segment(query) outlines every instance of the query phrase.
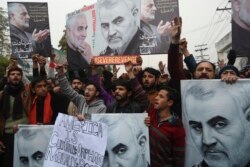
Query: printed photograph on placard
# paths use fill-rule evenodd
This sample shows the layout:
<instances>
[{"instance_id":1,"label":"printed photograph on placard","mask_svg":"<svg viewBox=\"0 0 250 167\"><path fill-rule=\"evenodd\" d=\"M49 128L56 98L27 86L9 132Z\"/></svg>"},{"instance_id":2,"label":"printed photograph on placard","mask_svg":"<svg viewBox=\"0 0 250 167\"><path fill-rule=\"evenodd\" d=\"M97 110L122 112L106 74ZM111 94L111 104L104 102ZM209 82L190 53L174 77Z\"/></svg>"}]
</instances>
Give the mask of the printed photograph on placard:
<instances>
[{"instance_id":1,"label":"printed photograph on placard","mask_svg":"<svg viewBox=\"0 0 250 167\"><path fill-rule=\"evenodd\" d=\"M96 12L95 5L90 5L92 6L87 6L66 15L66 29L67 51L67 59L69 67L69 70L77 70L87 68L93 56L93 48L95 47L95 43L96 21Z\"/></svg>"},{"instance_id":2,"label":"printed photograph on placard","mask_svg":"<svg viewBox=\"0 0 250 167\"><path fill-rule=\"evenodd\" d=\"M50 139L53 129L53 125L18 125L18 130L15 135L14 148L14 155L13 159L14 163L13 167L43 167L45 156L49 143Z\"/></svg>"},{"instance_id":3,"label":"printed photograph on placard","mask_svg":"<svg viewBox=\"0 0 250 167\"><path fill-rule=\"evenodd\" d=\"M248 0L231 0L232 6L232 49L236 51L238 57L250 57L250 1Z\"/></svg>"},{"instance_id":4,"label":"printed photograph on placard","mask_svg":"<svg viewBox=\"0 0 250 167\"><path fill-rule=\"evenodd\" d=\"M51 43L49 26L48 3L14 2L8 2L8 14L10 30L11 47L12 51L12 56L19 58L31 58L31 54L38 53L45 57L49 57L51 53Z\"/></svg>"},{"instance_id":5,"label":"printed photograph on placard","mask_svg":"<svg viewBox=\"0 0 250 167\"><path fill-rule=\"evenodd\" d=\"M108 129L107 147L106 147L103 164L103 167L112 167L116 165L126 167L150 167L149 136L148 127L144 124L144 120L148 113L134 114L136 113L130 114L115 114L92 114L91 120L104 123L107 125Z\"/></svg>"},{"instance_id":6,"label":"printed photograph on placard","mask_svg":"<svg viewBox=\"0 0 250 167\"><path fill-rule=\"evenodd\" d=\"M243 80L239 80L233 84L228 84L219 80L181 80L182 109L183 121L186 134L186 152L185 159L186 157L185 166L188 167L205 167L209 166L224 167L234 166L241 167L248 167L250 164L250 156L249 152L250 148L250 108L249 104L250 98L250 80L247 79Z\"/></svg>"},{"instance_id":7,"label":"printed photograph on placard","mask_svg":"<svg viewBox=\"0 0 250 167\"><path fill-rule=\"evenodd\" d=\"M140 27L143 33L143 42L141 46L140 47L140 53L143 54L163 54L168 52L168 50L171 40L170 28L171 24L170 23L175 17L179 16L179 9L178 0L141 0Z\"/></svg>"},{"instance_id":8,"label":"printed photograph on placard","mask_svg":"<svg viewBox=\"0 0 250 167\"><path fill-rule=\"evenodd\" d=\"M96 12L97 20L96 24L97 28L96 34L94 54L97 55L104 55L108 56L115 55L140 55L140 49L142 32L139 28L140 12L140 0L97 0L97 8Z\"/></svg>"}]
</instances>

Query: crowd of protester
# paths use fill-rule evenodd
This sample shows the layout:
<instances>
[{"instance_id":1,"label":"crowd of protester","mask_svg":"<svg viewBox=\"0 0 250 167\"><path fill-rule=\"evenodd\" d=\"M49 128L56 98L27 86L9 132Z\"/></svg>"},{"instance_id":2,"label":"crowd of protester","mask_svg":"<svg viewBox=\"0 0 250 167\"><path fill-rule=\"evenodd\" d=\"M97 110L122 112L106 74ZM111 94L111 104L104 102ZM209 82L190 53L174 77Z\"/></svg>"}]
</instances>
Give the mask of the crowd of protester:
<instances>
[{"instance_id":1,"label":"crowd of protester","mask_svg":"<svg viewBox=\"0 0 250 167\"><path fill-rule=\"evenodd\" d=\"M11 59L9 65L6 70L6 75L1 79L0 88L0 156L1 165L7 167L12 166L13 151L14 143L14 133L17 129L17 124L28 124L35 125L39 124L48 125L54 123L59 112L75 116L80 120L89 119L92 113L140 113L147 112L149 116L145 119L145 123L149 128L151 167L157 167L169 165L176 166L184 166L185 142L185 134L182 122L180 90L180 80L189 79L220 79L228 84L232 84L240 78L250 78L250 66L246 66L243 70L238 70L234 65L235 56L230 55L228 64L221 65L218 74L214 63L207 61L196 62L193 55L188 50L186 38L181 39L181 35L182 23L181 18L175 18L171 24L171 32L172 40L168 52L168 65L159 62L159 69L148 67L142 70L142 58L138 56L138 65L133 65L130 61L124 64L126 72L120 76L116 76L119 70L115 65L110 72L103 66L96 65L91 61L89 72L83 71L67 71L67 67L63 64L55 64L53 54L49 63L49 71L45 71L46 59L41 55L32 55L33 69L33 77L30 83L24 80L24 75L22 70L18 65L16 59ZM169 73L164 70L166 65ZM184 62L188 68L184 69ZM164 147L168 149L161 149Z\"/></svg>"}]
</instances>

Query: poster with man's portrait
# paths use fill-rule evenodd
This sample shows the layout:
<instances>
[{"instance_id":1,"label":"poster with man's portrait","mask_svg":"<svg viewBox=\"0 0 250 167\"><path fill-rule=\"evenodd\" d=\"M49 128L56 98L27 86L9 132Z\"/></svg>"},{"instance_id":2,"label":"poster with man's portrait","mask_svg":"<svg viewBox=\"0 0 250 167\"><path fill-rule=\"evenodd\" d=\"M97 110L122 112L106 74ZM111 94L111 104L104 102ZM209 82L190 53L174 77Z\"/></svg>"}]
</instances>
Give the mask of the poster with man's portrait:
<instances>
[{"instance_id":1,"label":"poster with man's portrait","mask_svg":"<svg viewBox=\"0 0 250 167\"><path fill-rule=\"evenodd\" d=\"M67 60L69 65L69 69L72 70L77 70L86 68L89 65L94 54L95 43L96 29L96 7L94 3L93 5L87 6L75 11L68 14L67 13L66 20L66 30L67 52Z\"/></svg>"},{"instance_id":2,"label":"poster with man's portrait","mask_svg":"<svg viewBox=\"0 0 250 167\"><path fill-rule=\"evenodd\" d=\"M92 114L91 120L104 123L108 126L108 135L106 151L105 152L103 166L106 167L122 166L125 167L146 167L150 166L149 143L149 136L148 127L144 124L144 120L148 113L134 114L119 114Z\"/></svg>"},{"instance_id":3,"label":"poster with man's portrait","mask_svg":"<svg viewBox=\"0 0 250 167\"><path fill-rule=\"evenodd\" d=\"M238 57L250 57L250 9L250 1L248 0L233 0L231 1L232 5L232 49L236 51Z\"/></svg>"},{"instance_id":4,"label":"poster with man's portrait","mask_svg":"<svg viewBox=\"0 0 250 167\"><path fill-rule=\"evenodd\" d=\"M15 135L14 146L14 155L13 159L14 163L13 167L43 167L44 160L45 156L49 143L50 139L53 129L53 125L18 125L18 130Z\"/></svg>"},{"instance_id":5,"label":"poster with man's portrait","mask_svg":"<svg viewBox=\"0 0 250 167\"><path fill-rule=\"evenodd\" d=\"M179 9L178 0L141 0L140 27L143 32L143 38L142 36L143 41L141 47L140 45L140 50L141 54L146 54L144 55L153 54L166 54L168 51L169 46L171 42L171 36L170 31L171 23L170 23L175 17L179 16Z\"/></svg>"},{"instance_id":6,"label":"poster with man's portrait","mask_svg":"<svg viewBox=\"0 0 250 167\"><path fill-rule=\"evenodd\" d=\"M8 2L8 14L10 30L10 35L12 52L12 56L19 58L31 58L31 54L38 53L45 57L49 57L51 53L51 43L49 26L48 3L28 2Z\"/></svg>"},{"instance_id":7,"label":"poster with man's portrait","mask_svg":"<svg viewBox=\"0 0 250 167\"><path fill-rule=\"evenodd\" d=\"M219 80L185 80L181 81L182 109L183 121L186 133L186 156L185 167L198 166L204 166L229 167L233 166L242 167L246 167L250 165L250 153L249 155L250 146L250 80L246 79L240 80L233 84L228 84Z\"/></svg>"},{"instance_id":8,"label":"poster with man's portrait","mask_svg":"<svg viewBox=\"0 0 250 167\"><path fill-rule=\"evenodd\" d=\"M139 29L140 21L140 0L97 0L96 7L97 5L96 12L96 34L94 51L94 55L107 56L140 55L139 47L141 40L140 38L142 34Z\"/></svg>"}]
</instances>

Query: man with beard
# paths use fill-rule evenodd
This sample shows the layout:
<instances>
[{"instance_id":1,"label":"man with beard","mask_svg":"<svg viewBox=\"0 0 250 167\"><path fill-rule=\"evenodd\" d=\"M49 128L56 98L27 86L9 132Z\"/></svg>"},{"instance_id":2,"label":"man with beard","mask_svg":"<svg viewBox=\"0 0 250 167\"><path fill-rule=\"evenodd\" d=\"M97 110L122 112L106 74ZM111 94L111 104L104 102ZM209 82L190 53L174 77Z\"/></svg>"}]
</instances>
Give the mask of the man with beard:
<instances>
[{"instance_id":1,"label":"man with beard","mask_svg":"<svg viewBox=\"0 0 250 167\"><path fill-rule=\"evenodd\" d=\"M140 54L160 54L165 53L168 51L170 40L170 36L169 31L170 25L169 21L164 24L163 25L163 21L160 21L158 25L156 26L150 23L151 21L155 20L155 15L157 8L156 8L154 0L142 0L141 3L141 14L140 21L141 19L140 27L144 34L144 40L143 44L145 44L145 46L141 45L141 51L144 51Z\"/></svg>"},{"instance_id":2,"label":"man with beard","mask_svg":"<svg viewBox=\"0 0 250 167\"><path fill-rule=\"evenodd\" d=\"M147 161L148 153L149 149L147 149L148 139L144 129L147 129L143 123L144 122L135 115L137 114L122 114L114 115L114 114L109 116L103 115L94 120L100 122L107 124L108 129L108 133L107 146L105 152L103 163L102 167L150 167L150 162ZM120 132L122 128L123 133Z\"/></svg>"},{"instance_id":3,"label":"man with beard","mask_svg":"<svg viewBox=\"0 0 250 167\"><path fill-rule=\"evenodd\" d=\"M85 84L87 84L79 77L75 77L71 82L71 86L74 90L80 94L84 95L82 94L84 94L84 90L86 86ZM69 115L73 115L75 116L78 112L77 106L71 101L69 104L68 109L68 111L67 109Z\"/></svg>"},{"instance_id":4,"label":"man with beard","mask_svg":"<svg viewBox=\"0 0 250 167\"><path fill-rule=\"evenodd\" d=\"M101 32L108 46L99 55L121 55L136 54L136 55L140 54L140 47L142 43L141 37L143 33L139 28L137 19L139 12L138 8L136 5L134 0L104 0L102 1L98 1L97 6L98 4L98 8L101 30Z\"/></svg>"},{"instance_id":5,"label":"man with beard","mask_svg":"<svg viewBox=\"0 0 250 167\"><path fill-rule=\"evenodd\" d=\"M8 12L10 27L10 35L13 55L17 56L19 59L18 55L23 56L20 54L24 54L23 51L29 50L31 54L32 53L39 53L43 55L47 55L46 50L45 52L43 42L46 40L50 33L48 29L40 30L38 33L36 29L35 28L32 34L26 31L30 26L29 21L30 23L30 17L28 12L25 6L21 3L11 2L12 3L8 3ZM31 50L29 49L32 48Z\"/></svg>"},{"instance_id":6,"label":"man with beard","mask_svg":"<svg viewBox=\"0 0 250 167\"><path fill-rule=\"evenodd\" d=\"M237 51L237 53L244 56L250 56L250 45L249 47L250 39L250 0L232 0L232 12L233 10L232 19L232 48Z\"/></svg>"},{"instance_id":7,"label":"man with beard","mask_svg":"<svg viewBox=\"0 0 250 167\"><path fill-rule=\"evenodd\" d=\"M193 82L187 83L183 88L183 96L184 117L184 121L186 124L186 132L190 132L187 138L187 143L194 145L194 150L198 150L204 160L195 166L200 167L250 167L250 157L249 153L250 147L250 133L249 129L250 125L250 110L249 106L250 94L250 87L248 82L243 80L232 85L221 82ZM198 156L197 155L193 155L192 159Z\"/></svg>"},{"instance_id":8,"label":"man with beard","mask_svg":"<svg viewBox=\"0 0 250 167\"><path fill-rule=\"evenodd\" d=\"M180 44L181 40L180 40L182 25L182 19L178 17L176 17L173 22L171 26L172 26L171 31L172 37L172 41L169 49L168 56L168 68L174 88L178 90L180 90L180 80L187 79L184 73L183 68L183 58L181 53L180 52ZM212 62L205 60L200 61L199 63L193 62L193 60L192 61L191 69L193 69L193 79L215 79L216 75L216 67ZM231 82L231 78L226 76L222 78L224 82L230 83L235 82L235 80ZM191 57L193 56L188 56L189 58L194 59ZM183 51L181 52L186 52L184 51Z\"/></svg>"},{"instance_id":9,"label":"man with beard","mask_svg":"<svg viewBox=\"0 0 250 167\"><path fill-rule=\"evenodd\" d=\"M146 94L138 80L135 77L133 71L133 66L131 62L127 62L126 64L125 62L125 69L129 78L129 80L127 80L123 78L119 78L119 79L115 81L115 101L109 105L108 105L107 109L107 113L141 113L145 111L148 107L149 106L149 102Z\"/></svg>"},{"instance_id":10,"label":"man with beard","mask_svg":"<svg viewBox=\"0 0 250 167\"><path fill-rule=\"evenodd\" d=\"M155 97L157 96L158 92L157 90L158 80L161 74L160 71L157 70L153 68L149 67L148 67L144 69L142 73L142 82L143 88L146 92L148 97L148 101L149 100L151 104L154 104Z\"/></svg>"},{"instance_id":11,"label":"man with beard","mask_svg":"<svg viewBox=\"0 0 250 167\"><path fill-rule=\"evenodd\" d=\"M85 40L87 36L88 24L87 19L85 14L81 12L75 15L68 17L66 24L66 38L68 47L67 48L67 59L69 67L69 71L82 69L87 67L89 64L93 55L92 52L91 47Z\"/></svg>"},{"instance_id":12,"label":"man with beard","mask_svg":"<svg viewBox=\"0 0 250 167\"><path fill-rule=\"evenodd\" d=\"M57 65L56 69L58 73L58 78L62 94L66 95L77 107L78 111L77 116L78 114L78 118L83 119L85 118L90 119L91 114L94 113L105 113L106 111L106 107L103 100L99 97L100 93L100 88L93 82L91 82L87 83L85 88L84 95L80 94L71 87L64 73L63 65Z\"/></svg>"},{"instance_id":13,"label":"man with beard","mask_svg":"<svg viewBox=\"0 0 250 167\"><path fill-rule=\"evenodd\" d=\"M20 162L14 165L17 167L17 164L21 164L20 165L19 167L42 167L43 165L44 160L46 156L46 152L49 144L50 139L53 129L52 127L40 127L37 129L26 129L20 128L16 136L16 142L17 152L18 158ZM31 127L34 128L36 127Z\"/></svg>"},{"instance_id":14,"label":"man with beard","mask_svg":"<svg viewBox=\"0 0 250 167\"><path fill-rule=\"evenodd\" d=\"M8 167L12 167L13 165L13 159L14 141L14 137L13 128L18 124L26 124L28 123L27 114L27 108L26 108L28 100L28 88L27 91L22 81L22 76L23 74L22 69L16 66L12 66L8 71L7 69L7 83L4 88L3 93L0 99L0 129L1 133L0 138L0 164L3 166Z\"/></svg>"}]
</instances>

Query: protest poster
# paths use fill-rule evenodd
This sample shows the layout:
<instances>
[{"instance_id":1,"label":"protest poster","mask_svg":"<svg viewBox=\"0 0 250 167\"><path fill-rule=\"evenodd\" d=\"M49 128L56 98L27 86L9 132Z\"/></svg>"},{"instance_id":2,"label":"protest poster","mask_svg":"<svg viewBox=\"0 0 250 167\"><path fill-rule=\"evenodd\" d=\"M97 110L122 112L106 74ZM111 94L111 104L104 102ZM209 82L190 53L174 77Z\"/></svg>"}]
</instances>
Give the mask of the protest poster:
<instances>
[{"instance_id":1,"label":"protest poster","mask_svg":"<svg viewBox=\"0 0 250 167\"><path fill-rule=\"evenodd\" d=\"M49 27L49 22L48 7L47 3L29 2L8 2L9 23L10 27L10 35L11 43L12 55L17 58L31 58L31 54L38 53L46 57L49 57L51 53L51 43Z\"/></svg>"},{"instance_id":2,"label":"protest poster","mask_svg":"<svg viewBox=\"0 0 250 167\"><path fill-rule=\"evenodd\" d=\"M139 30L140 20L140 0L133 1L129 0L119 1L104 1L98 0L96 4L97 7L96 12L96 31L94 53L95 56L120 56L122 60L122 56L135 55L140 55L140 51L139 48L141 40L140 41L141 31ZM132 6L134 11L135 12L130 12L132 11Z\"/></svg>"},{"instance_id":3,"label":"protest poster","mask_svg":"<svg viewBox=\"0 0 250 167\"><path fill-rule=\"evenodd\" d=\"M232 5L232 49L237 52L236 53L237 57L250 57L250 12L249 13L250 6L250 2L247 0L233 0L231 1Z\"/></svg>"},{"instance_id":4,"label":"protest poster","mask_svg":"<svg viewBox=\"0 0 250 167\"><path fill-rule=\"evenodd\" d=\"M18 130L15 134L14 147L14 153L13 166L16 167L30 166L30 167L34 166L38 167L42 167L43 165L45 155L49 143L50 137L52 133L53 127L52 125L18 125Z\"/></svg>"},{"instance_id":5,"label":"protest poster","mask_svg":"<svg viewBox=\"0 0 250 167\"><path fill-rule=\"evenodd\" d=\"M83 121L78 121L76 117L71 116L59 113L59 114L55 123L52 135L49 144L48 149L45 156L44 167L79 167L83 166L88 167L101 167L103 162L104 154L107 142L107 128L104 124L87 120Z\"/></svg>"},{"instance_id":6,"label":"protest poster","mask_svg":"<svg viewBox=\"0 0 250 167\"><path fill-rule=\"evenodd\" d=\"M68 14L67 13L66 22L66 30L67 52L67 59L69 66L69 70L77 70L87 68L94 54L93 53L93 48L95 47L96 25L96 8L94 3L93 5L87 6L75 11Z\"/></svg>"},{"instance_id":7,"label":"protest poster","mask_svg":"<svg viewBox=\"0 0 250 167\"><path fill-rule=\"evenodd\" d=\"M141 54L147 55L152 54L166 54L168 51L169 46L171 42L170 30L170 23L175 17L179 16L179 9L178 0L141 0L141 20L140 27L143 32L142 41L143 41L140 47L140 50Z\"/></svg>"},{"instance_id":8,"label":"protest poster","mask_svg":"<svg viewBox=\"0 0 250 167\"><path fill-rule=\"evenodd\" d=\"M145 167L150 166L149 138L148 127L144 124L144 120L148 113L132 114L109 114L92 114L91 120L104 123L107 125L108 129L107 147L106 148L104 161L102 165L111 167L119 165L119 166L140 167Z\"/></svg>"},{"instance_id":9,"label":"protest poster","mask_svg":"<svg viewBox=\"0 0 250 167\"><path fill-rule=\"evenodd\" d=\"M152 24L157 25L158 25L161 20L165 22L169 22L173 20L175 17L179 16L179 4L178 0L155 0L156 11L155 14L155 20L152 21Z\"/></svg>"},{"instance_id":10,"label":"protest poster","mask_svg":"<svg viewBox=\"0 0 250 167\"><path fill-rule=\"evenodd\" d=\"M249 105L250 97L250 80L246 79L247 80L239 80L233 84L228 84L219 80L185 80L181 81L182 109L183 121L186 134L186 157L185 165L186 167L195 166L212 166L221 167L230 166L245 167L250 165L250 156L249 152L250 148L250 133L249 129L250 125L250 109Z\"/></svg>"}]
</instances>

